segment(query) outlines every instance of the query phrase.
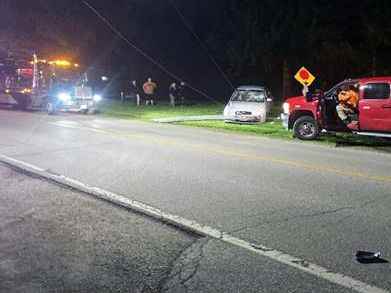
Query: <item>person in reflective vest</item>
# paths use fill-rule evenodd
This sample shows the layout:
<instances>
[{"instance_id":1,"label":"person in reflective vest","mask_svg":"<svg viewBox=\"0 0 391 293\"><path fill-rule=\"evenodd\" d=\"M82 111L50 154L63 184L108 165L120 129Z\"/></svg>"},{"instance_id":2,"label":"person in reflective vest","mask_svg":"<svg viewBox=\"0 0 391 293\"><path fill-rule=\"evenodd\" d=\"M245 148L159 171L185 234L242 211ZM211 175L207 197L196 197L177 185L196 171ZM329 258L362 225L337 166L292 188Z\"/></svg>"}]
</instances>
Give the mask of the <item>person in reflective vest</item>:
<instances>
[{"instance_id":1,"label":"person in reflective vest","mask_svg":"<svg viewBox=\"0 0 391 293\"><path fill-rule=\"evenodd\" d=\"M347 125L351 123L352 122L351 115L357 113L357 107L359 98L357 86L356 88L353 84L348 86L343 86L341 89L340 93L338 95L338 104L336 108L339 118Z\"/></svg>"}]
</instances>

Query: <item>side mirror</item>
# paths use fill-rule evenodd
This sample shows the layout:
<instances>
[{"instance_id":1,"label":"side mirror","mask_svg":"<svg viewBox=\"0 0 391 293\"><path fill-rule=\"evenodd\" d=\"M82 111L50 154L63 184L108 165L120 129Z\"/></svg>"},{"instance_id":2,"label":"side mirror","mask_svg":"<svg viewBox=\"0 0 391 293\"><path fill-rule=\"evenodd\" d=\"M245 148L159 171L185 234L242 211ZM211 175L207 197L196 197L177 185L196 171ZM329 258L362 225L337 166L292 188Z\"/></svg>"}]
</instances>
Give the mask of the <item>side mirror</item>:
<instances>
[{"instance_id":1,"label":"side mirror","mask_svg":"<svg viewBox=\"0 0 391 293\"><path fill-rule=\"evenodd\" d=\"M307 102L311 102L315 100L319 100L323 97L323 93L324 92L316 90L318 91L315 91L315 93L308 92L305 97Z\"/></svg>"}]
</instances>

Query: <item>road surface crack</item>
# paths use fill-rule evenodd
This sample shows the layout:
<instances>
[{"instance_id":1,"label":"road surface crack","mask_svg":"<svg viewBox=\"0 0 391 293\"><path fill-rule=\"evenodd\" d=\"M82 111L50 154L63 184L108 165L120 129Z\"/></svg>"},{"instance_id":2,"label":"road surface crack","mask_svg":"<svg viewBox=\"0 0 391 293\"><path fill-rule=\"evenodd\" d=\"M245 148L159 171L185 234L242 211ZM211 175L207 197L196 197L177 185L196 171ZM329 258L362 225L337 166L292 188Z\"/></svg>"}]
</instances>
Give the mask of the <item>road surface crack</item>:
<instances>
[{"instance_id":1,"label":"road surface crack","mask_svg":"<svg viewBox=\"0 0 391 293\"><path fill-rule=\"evenodd\" d=\"M299 215L292 218L310 218L315 217L332 214L338 213L338 212L346 210L353 210L356 208L351 206L345 206L347 207L343 207L330 210L322 211L317 212L309 214Z\"/></svg>"},{"instance_id":2,"label":"road surface crack","mask_svg":"<svg viewBox=\"0 0 391 293\"><path fill-rule=\"evenodd\" d=\"M168 292L172 290L178 292L188 292L189 284L194 278L198 272L201 262L204 256L204 247L208 242L210 238L200 238L184 249L173 262L171 271L168 273L167 277L162 280L161 283L159 292Z\"/></svg>"},{"instance_id":3,"label":"road surface crack","mask_svg":"<svg viewBox=\"0 0 391 293\"><path fill-rule=\"evenodd\" d=\"M357 207L349 206L345 206L347 207L342 207L330 210L322 211L318 211L313 213L305 214L298 215L284 218L280 220L274 221L266 221L252 225L247 225L234 230L232 230L228 233L235 233L243 231L248 229L255 228L271 224L278 224L291 221L292 220L308 218L314 218L323 216L328 215L332 215L338 213L342 211L351 210L355 210L356 208Z\"/></svg>"}]
</instances>

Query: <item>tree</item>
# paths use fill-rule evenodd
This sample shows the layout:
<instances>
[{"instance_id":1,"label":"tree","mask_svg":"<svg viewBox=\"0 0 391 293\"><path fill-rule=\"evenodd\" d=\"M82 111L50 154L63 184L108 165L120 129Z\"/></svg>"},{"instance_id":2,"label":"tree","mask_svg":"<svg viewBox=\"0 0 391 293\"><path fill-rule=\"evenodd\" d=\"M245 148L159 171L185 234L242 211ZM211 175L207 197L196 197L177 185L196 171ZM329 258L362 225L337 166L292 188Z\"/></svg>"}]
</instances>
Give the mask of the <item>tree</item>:
<instances>
[{"instance_id":1,"label":"tree","mask_svg":"<svg viewBox=\"0 0 391 293\"><path fill-rule=\"evenodd\" d=\"M363 21L362 33L363 37L361 41L361 47L367 54L367 59L370 66L372 75L389 73L388 69L390 64L384 62L384 55L388 55L391 48L391 26L389 22L391 18L391 7L388 1L381 0L379 1L365 1L363 8L366 13L362 15L362 23Z\"/></svg>"},{"instance_id":2,"label":"tree","mask_svg":"<svg viewBox=\"0 0 391 293\"><path fill-rule=\"evenodd\" d=\"M308 66L317 76L321 86L327 87L343 78L368 75L370 71L379 74L385 74L390 66L388 55L391 41L391 27L389 23L391 6L387 0L372 1L368 0L360 2L350 0L313 2L308 0L300 0L287 2L266 0L261 2L249 0L242 1L224 0L222 6L224 11L215 26L215 30L211 31L208 41L216 54L220 53L222 61L234 76L250 79L251 75L259 76L272 85L280 87L283 64L287 64L291 71L295 71L302 65Z\"/></svg>"}]
</instances>

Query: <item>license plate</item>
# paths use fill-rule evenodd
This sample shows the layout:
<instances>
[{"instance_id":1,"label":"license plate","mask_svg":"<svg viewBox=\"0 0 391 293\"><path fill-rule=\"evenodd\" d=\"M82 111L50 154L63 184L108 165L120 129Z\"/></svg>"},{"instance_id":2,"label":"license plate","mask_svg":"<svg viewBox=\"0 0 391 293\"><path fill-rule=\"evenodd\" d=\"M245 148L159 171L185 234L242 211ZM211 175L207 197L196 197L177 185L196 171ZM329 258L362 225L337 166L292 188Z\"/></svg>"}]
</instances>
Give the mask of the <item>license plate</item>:
<instances>
[{"instance_id":1,"label":"license plate","mask_svg":"<svg viewBox=\"0 0 391 293\"><path fill-rule=\"evenodd\" d=\"M253 113L246 111L237 111L234 113L238 116L250 115Z\"/></svg>"}]
</instances>

